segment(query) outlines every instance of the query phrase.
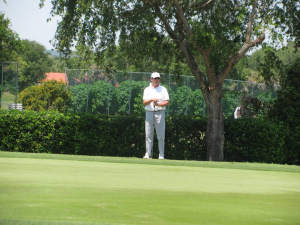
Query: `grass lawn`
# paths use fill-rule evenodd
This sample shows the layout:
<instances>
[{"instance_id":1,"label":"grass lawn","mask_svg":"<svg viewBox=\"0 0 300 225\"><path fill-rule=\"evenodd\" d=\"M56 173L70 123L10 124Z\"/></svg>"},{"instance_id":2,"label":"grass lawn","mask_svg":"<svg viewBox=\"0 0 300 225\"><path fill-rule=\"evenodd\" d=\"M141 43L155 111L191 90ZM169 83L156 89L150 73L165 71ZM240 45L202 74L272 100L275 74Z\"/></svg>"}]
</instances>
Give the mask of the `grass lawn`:
<instances>
[{"instance_id":1,"label":"grass lawn","mask_svg":"<svg viewBox=\"0 0 300 225\"><path fill-rule=\"evenodd\" d=\"M90 224L113 225L156 225L243 224L281 224L300 224L300 168L296 166L243 163L207 162L161 160L149 160L133 158L77 156L0 152L0 224L50 224L68 224L73 225Z\"/></svg>"},{"instance_id":2,"label":"grass lawn","mask_svg":"<svg viewBox=\"0 0 300 225\"><path fill-rule=\"evenodd\" d=\"M3 92L2 99L1 107L4 109L8 109L8 104L11 103L15 103L15 95L8 92Z\"/></svg>"}]
</instances>

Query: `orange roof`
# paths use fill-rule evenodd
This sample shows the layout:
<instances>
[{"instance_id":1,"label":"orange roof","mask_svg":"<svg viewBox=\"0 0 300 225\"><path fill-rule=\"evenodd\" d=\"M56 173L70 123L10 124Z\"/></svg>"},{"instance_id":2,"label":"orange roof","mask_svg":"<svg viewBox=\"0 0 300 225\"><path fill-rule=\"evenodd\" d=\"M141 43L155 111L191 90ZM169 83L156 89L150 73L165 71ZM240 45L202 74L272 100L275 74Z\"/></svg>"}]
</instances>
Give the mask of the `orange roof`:
<instances>
[{"instance_id":1,"label":"orange roof","mask_svg":"<svg viewBox=\"0 0 300 225\"><path fill-rule=\"evenodd\" d=\"M62 81L66 83L69 83L68 78L69 77L65 76L65 73L55 73L52 72L44 74L46 75L46 80L45 78L46 82L48 80L53 80Z\"/></svg>"}]
</instances>

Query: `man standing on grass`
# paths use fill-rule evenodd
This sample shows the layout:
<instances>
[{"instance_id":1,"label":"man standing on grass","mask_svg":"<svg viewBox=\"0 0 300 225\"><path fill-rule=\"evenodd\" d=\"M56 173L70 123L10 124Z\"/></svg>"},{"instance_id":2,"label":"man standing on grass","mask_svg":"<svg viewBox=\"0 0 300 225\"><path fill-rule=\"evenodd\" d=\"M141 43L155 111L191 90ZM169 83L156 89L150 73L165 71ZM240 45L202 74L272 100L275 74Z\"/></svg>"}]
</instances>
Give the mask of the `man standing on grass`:
<instances>
[{"instance_id":1,"label":"man standing on grass","mask_svg":"<svg viewBox=\"0 0 300 225\"><path fill-rule=\"evenodd\" d=\"M159 159L164 159L164 153L165 131L165 109L167 105L168 107L169 101L169 96L168 92L166 88L160 85L160 74L156 72L151 74L151 82L149 86L144 89L143 98L143 105L145 106L146 114L145 124L145 128L146 138L145 136L146 144L146 152L143 158L150 159L152 156L153 150L153 146L154 126L156 131L157 135L159 151Z\"/></svg>"}]
</instances>

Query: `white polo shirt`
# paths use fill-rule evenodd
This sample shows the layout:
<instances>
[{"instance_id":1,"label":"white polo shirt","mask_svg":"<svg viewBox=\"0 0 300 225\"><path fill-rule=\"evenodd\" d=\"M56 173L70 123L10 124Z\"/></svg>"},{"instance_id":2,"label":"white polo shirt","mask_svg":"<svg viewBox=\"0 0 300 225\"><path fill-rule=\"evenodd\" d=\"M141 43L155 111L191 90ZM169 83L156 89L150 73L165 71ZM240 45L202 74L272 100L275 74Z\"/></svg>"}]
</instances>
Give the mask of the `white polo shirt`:
<instances>
[{"instance_id":1,"label":"white polo shirt","mask_svg":"<svg viewBox=\"0 0 300 225\"><path fill-rule=\"evenodd\" d=\"M159 102L163 102L164 101L169 100L169 96L168 92L166 88L160 85L156 88L153 87L151 83L150 84L150 85L144 89L143 98L143 100L147 100L155 98L159 99ZM145 110L148 111L154 111L154 106L152 101L150 104L145 106ZM159 106L155 106L155 111L161 110L165 110L166 107Z\"/></svg>"}]
</instances>

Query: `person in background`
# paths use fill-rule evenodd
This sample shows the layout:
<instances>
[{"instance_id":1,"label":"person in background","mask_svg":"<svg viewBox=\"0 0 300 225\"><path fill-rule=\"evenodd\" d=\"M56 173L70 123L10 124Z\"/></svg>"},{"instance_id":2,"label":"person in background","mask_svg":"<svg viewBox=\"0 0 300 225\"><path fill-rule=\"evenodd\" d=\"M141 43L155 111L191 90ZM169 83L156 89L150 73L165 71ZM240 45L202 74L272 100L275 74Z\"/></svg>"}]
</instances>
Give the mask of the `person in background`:
<instances>
[{"instance_id":1,"label":"person in background","mask_svg":"<svg viewBox=\"0 0 300 225\"><path fill-rule=\"evenodd\" d=\"M237 107L234 113L234 119L242 118L241 117L241 112L243 108L243 106L238 106L240 107Z\"/></svg>"},{"instance_id":2,"label":"person in background","mask_svg":"<svg viewBox=\"0 0 300 225\"><path fill-rule=\"evenodd\" d=\"M143 96L143 104L145 107L146 112L145 125L145 130L146 138L145 136L146 146L146 152L143 158L148 159L152 158L153 148L153 144L154 128L155 128L157 135L159 151L159 159L164 159L164 154L165 132L165 110L169 103L169 96L168 92L166 88L160 85L160 74L156 72L151 74L151 82L149 86L144 89Z\"/></svg>"}]
</instances>

